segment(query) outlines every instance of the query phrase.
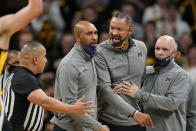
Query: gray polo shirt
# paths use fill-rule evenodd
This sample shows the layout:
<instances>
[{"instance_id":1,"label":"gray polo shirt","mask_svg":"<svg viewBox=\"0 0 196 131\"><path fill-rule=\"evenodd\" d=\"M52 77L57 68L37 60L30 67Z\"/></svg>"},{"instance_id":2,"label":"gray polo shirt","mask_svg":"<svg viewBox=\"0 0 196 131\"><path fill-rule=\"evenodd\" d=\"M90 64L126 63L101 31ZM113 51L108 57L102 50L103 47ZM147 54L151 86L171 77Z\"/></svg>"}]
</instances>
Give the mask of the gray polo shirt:
<instances>
[{"instance_id":1,"label":"gray polo shirt","mask_svg":"<svg viewBox=\"0 0 196 131\"><path fill-rule=\"evenodd\" d=\"M135 98L141 101L143 106L144 112L149 114L151 117L154 124L155 128L152 128L147 126L147 131L186 131L186 107L188 96L190 92L191 88L191 82L190 75L189 75L180 67L174 62L171 62L168 66L159 68L147 74L147 75L144 80L144 84L142 88L136 94ZM148 68L147 71L148 72Z\"/></svg>"},{"instance_id":2,"label":"gray polo shirt","mask_svg":"<svg viewBox=\"0 0 196 131\"><path fill-rule=\"evenodd\" d=\"M59 100L65 103L70 104L74 104L77 100L83 96L85 96L85 101L94 101L94 104L97 105L96 89L97 87L97 76L94 61L82 48L82 47L77 44L75 44L71 51L62 59L59 65L56 73L55 88L55 92L54 97ZM90 114L91 118L85 118L87 117L71 114L61 114L55 113L55 115L52 120L52 122L64 129L70 131L97 131L98 129L101 125L102 124L97 121L97 108L93 108L94 114Z\"/></svg>"},{"instance_id":3,"label":"gray polo shirt","mask_svg":"<svg viewBox=\"0 0 196 131\"><path fill-rule=\"evenodd\" d=\"M97 48L97 53L94 58L95 58L96 67L98 76L98 89L97 87L98 93L98 109L99 107L98 116L99 118L112 124L118 125L125 126L135 125L136 124L134 120L132 118L128 118L129 114L135 109L140 110L138 105L138 101L131 98L122 94L120 95L115 94L112 89L111 84L114 83L119 83L123 81L123 80L128 81L132 81L138 85L140 87L143 74L144 73L146 60L147 50L144 43L140 41L133 39L133 41L130 37L130 43L131 47L126 51L122 51L121 49L117 49L112 46L108 39L104 42L99 44Z\"/></svg>"}]
</instances>

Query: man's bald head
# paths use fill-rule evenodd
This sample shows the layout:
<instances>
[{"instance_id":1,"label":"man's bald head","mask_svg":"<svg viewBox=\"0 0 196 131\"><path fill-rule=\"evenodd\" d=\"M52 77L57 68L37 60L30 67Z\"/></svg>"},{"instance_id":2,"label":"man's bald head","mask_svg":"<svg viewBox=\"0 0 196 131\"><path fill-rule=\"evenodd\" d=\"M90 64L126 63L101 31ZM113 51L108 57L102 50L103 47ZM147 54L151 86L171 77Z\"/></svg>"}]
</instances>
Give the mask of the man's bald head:
<instances>
[{"instance_id":1,"label":"man's bald head","mask_svg":"<svg viewBox=\"0 0 196 131\"><path fill-rule=\"evenodd\" d=\"M24 46L22 47L21 52L21 57L20 66L24 67L30 70L35 74L43 72L45 65L47 61L46 56L46 50L44 46L40 43L36 41L28 41L30 42L26 42Z\"/></svg>"},{"instance_id":2,"label":"man's bald head","mask_svg":"<svg viewBox=\"0 0 196 131\"><path fill-rule=\"evenodd\" d=\"M174 38L168 35L164 35L160 37L159 38L156 43L156 44L160 42L164 44L166 44L171 48L169 49L173 49L177 50L177 45ZM163 41L164 41L164 42L163 43Z\"/></svg>"},{"instance_id":3,"label":"man's bald head","mask_svg":"<svg viewBox=\"0 0 196 131\"><path fill-rule=\"evenodd\" d=\"M74 30L75 38L77 42L77 44L78 44L82 47L83 47L86 52L90 54L94 54L95 50L96 52L96 47L98 39L98 33L96 27L91 23L87 21L79 21L75 26Z\"/></svg>"},{"instance_id":4,"label":"man's bald head","mask_svg":"<svg viewBox=\"0 0 196 131\"><path fill-rule=\"evenodd\" d=\"M27 41L23 47L22 46L21 53L21 59L25 59L32 58L34 56L36 56L40 54L41 53L40 50L41 52L40 48L44 46L40 43L36 41L28 41L28 43Z\"/></svg>"},{"instance_id":5,"label":"man's bald head","mask_svg":"<svg viewBox=\"0 0 196 131\"><path fill-rule=\"evenodd\" d=\"M171 57L171 59L175 58L176 55L177 45L173 37L172 37L168 35L166 35L159 37L159 38L156 43L155 48L155 56L157 59L161 59L160 60L165 58L169 56Z\"/></svg>"},{"instance_id":6,"label":"man's bald head","mask_svg":"<svg viewBox=\"0 0 196 131\"><path fill-rule=\"evenodd\" d=\"M94 26L92 27L95 27L93 24L87 21L80 21L77 23L76 24L74 28L74 34L76 38L77 38L82 31L83 33L85 29L86 31L86 28Z\"/></svg>"}]
</instances>

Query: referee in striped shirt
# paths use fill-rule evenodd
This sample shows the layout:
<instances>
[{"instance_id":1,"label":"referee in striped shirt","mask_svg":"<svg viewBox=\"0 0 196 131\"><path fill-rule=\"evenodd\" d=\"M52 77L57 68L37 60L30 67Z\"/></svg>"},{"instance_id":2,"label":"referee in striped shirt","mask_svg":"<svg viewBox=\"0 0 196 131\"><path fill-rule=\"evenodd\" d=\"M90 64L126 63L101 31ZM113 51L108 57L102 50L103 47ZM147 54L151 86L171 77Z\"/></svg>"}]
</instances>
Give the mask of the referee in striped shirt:
<instances>
[{"instance_id":1,"label":"referee in striped shirt","mask_svg":"<svg viewBox=\"0 0 196 131\"><path fill-rule=\"evenodd\" d=\"M53 98L48 96L43 92L37 79L36 75L43 72L47 60L46 57L46 50L44 46L40 43L35 41L30 41L25 44L21 50L20 55L20 66L16 67L11 73L7 79L6 85L7 91L5 97L5 111L14 131L26 131L24 130L33 131L42 131L44 113L43 108L54 112L65 113L69 113L88 116L86 113L93 113L90 109L96 107L90 104L94 103L91 101L84 103L84 97L80 98L75 105L71 105L63 103Z\"/></svg>"}]
</instances>

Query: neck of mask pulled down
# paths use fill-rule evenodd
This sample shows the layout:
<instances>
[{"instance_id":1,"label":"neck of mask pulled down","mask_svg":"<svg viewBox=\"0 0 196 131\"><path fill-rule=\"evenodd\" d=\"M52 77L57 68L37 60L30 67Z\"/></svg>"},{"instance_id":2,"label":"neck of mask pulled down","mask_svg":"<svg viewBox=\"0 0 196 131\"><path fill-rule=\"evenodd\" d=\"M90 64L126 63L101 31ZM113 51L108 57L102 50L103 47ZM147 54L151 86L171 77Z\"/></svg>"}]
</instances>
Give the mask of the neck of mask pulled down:
<instances>
[{"instance_id":1,"label":"neck of mask pulled down","mask_svg":"<svg viewBox=\"0 0 196 131\"><path fill-rule=\"evenodd\" d=\"M110 43L111 43L113 47L120 49L122 49L124 51L128 50L129 44L129 30L127 34L127 35L124 40L120 40L120 42L116 43L115 44L112 40L112 38L110 38ZM126 46L128 47L125 47Z\"/></svg>"},{"instance_id":2,"label":"neck of mask pulled down","mask_svg":"<svg viewBox=\"0 0 196 131\"><path fill-rule=\"evenodd\" d=\"M164 67L165 67L171 62L173 58L172 57L173 51L171 55L166 57L167 58L161 59L161 60L155 57L155 66Z\"/></svg>"},{"instance_id":3,"label":"neck of mask pulled down","mask_svg":"<svg viewBox=\"0 0 196 131\"><path fill-rule=\"evenodd\" d=\"M96 46L92 46L85 43L81 40L80 41L81 45L85 52L86 52L92 57L96 51Z\"/></svg>"}]
</instances>

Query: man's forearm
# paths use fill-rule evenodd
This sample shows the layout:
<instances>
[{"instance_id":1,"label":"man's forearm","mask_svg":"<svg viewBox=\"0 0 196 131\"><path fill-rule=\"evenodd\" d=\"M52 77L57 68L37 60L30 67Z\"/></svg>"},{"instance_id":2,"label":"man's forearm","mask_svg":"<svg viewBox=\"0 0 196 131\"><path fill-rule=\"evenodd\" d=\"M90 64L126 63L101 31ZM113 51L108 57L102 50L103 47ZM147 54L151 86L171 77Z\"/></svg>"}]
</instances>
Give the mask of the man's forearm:
<instances>
[{"instance_id":1,"label":"man's forearm","mask_svg":"<svg viewBox=\"0 0 196 131\"><path fill-rule=\"evenodd\" d=\"M32 12L35 16L35 17L39 15L42 11L43 9L43 4L42 0L29 0L28 6L32 11Z\"/></svg>"},{"instance_id":2,"label":"man's forearm","mask_svg":"<svg viewBox=\"0 0 196 131\"><path fill-rule=\"evenodd\" d=\"M3 21L5 26L5 32L9 33L11 35L18 31L24 27L33 19L39 15L43 10L43 4L42 0L29 0L29 1L28 5L20 10L14 14L7 15Z\"/></svg>"},{"instance_id":3,"label":"man's forearm","mask_svg":"<svg viewBox=\"0 0 196 131\"><path fill-rule=\"evenodd\" d=\"M51 97L47 97L49 98L45 100L41 105L42 107L53 112L64 113L73 113L74 107L74 105L70 105L70 104L63 103Z\"/></svg>"}]
</instances>

